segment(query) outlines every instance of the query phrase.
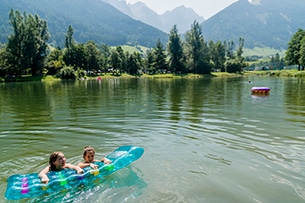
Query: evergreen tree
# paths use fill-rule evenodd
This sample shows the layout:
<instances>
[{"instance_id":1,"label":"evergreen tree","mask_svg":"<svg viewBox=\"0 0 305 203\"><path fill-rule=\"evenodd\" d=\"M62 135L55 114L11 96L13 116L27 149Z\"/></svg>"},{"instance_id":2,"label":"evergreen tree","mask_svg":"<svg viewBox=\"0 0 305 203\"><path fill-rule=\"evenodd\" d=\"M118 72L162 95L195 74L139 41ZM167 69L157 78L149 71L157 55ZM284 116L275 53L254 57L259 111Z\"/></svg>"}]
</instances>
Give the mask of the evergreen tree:
<instances>
[{"instance_id":1,"label":"evergreen tree","mask_svg":"<svg viewBox=\"0 0 305 203\"><path fill-rule=\"evenodd\" d=\"M141 63L142 62L138 61L139 57L139 54L135 52L132 54L126 54L127 60L127 73L133 75L139 74L138 73L139 69L140 71L140 65Z\"/></svg>"},{"instance_id":2,"label":"evergreen tree","mask_svg":"<svg viewBox=\"0 0 305 203\"><path fill-rule=\"evenodd\" d=\"M200 53L201 53L199 60L197 72L199 74L209 74L211 73L212 65L210 61L211 60L209 47L208 46L206 42L204 40L202 36L201 41L201 43L202 45Z\"/></svg>"},{"instance_id":3,"label":"evergreen tree","mask_svg":"<svg viewBox=\"0 0 305 203\"><path fill-rule=\"evenodd\" d=\"M154 66L154 58L152 50L148 50L146 54L147 55L145 61L145 68L144 72L146 73L153 74L157 71L156 70Z\"/></svg>"},{"instance_id":4,"label":"evergreen tree","mask_svg":"<svg viewBox=\"0 0 305 203\"><path fill-rule=\"evenodd\" d=\"M194 22L191 27L191 30L186 33L186 37L187 53L189 61L189 63L188 65L190 70L192 70L196 73L198 73L199 65L199 60L201 56L202 46L203 39L202 32L201 28L198 22L194 21Z\"/></svg>"},{"instance_id":5,"label":"evergreen tree","mask_svg":"<svg viewBox=\"0 0 305 203\"><path fill-rule=\"evenodd\" d=\"M184 71L184 61L185 59L183 51L182 43L179 33L178 35L178 30L176 25L174 25L174 26L170 31L169 37L169 41L167 47L169 58L169 68L171 72L176 73L180 73Z\"/></svg>"},{"instance_id":6,"label":"evergreen tree","mask_svg":"<svg viewBox=\"0 0 305 203\"><path fill-rule=\"evenodd\" d=\"M120 74L124 72L127 72L126 67L126 59L124 51L121 46L117 46L119 47L116 47L116 51L118 54L119 63L117 69L119 69Z\"/></svg>"},{"instance_id":7,"label":"evergreen tree","mask_svg":"<svg viewBox=\"0 0 305 203\"><path fill-rule=\"evenodd\" d=\"M160 40L159 38L156 45L157 46L153 49L153 53L154 61L153 65L155 69L155 70L160 71L163 73L167 71L167 67L166 58L165 49L164 51L163 45Z\"/></svg>"}]
</instances>

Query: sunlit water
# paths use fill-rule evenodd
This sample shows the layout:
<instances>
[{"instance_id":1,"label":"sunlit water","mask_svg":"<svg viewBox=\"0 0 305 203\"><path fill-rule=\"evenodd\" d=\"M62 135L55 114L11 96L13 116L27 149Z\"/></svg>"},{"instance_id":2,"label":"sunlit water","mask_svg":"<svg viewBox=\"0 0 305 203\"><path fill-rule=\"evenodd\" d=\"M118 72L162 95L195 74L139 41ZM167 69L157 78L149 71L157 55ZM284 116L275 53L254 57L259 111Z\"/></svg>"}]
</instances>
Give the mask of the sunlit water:
<instances>
[{"instance_id":1,"label":"sunlit water","mask_svg":"<svg viewBox=\"0 0 305 203\"><path fill-rule=\"evenodd\" d=\"M85 145L92 145L97 151L97 158L103 157L121 145L136 145L145 148L145 153L141 158L129 166L109 176L103 181L88 188L76 188L72 190L24 200L20 202L186 202L284 202L305 202L305 144L305 80L294 78L249 77L243 78L177 79L103 79L101 81L47 82L14 83L0 84L0 186L1 202L5 202L6 179L13 174L24 174L38 172L46 166L50 152L63 150L69 163L76 164L82 160L82 150ZM251 95L250 89L254 86L266 86L272 88L269 96Z\"/></svg>"}]
</instances>

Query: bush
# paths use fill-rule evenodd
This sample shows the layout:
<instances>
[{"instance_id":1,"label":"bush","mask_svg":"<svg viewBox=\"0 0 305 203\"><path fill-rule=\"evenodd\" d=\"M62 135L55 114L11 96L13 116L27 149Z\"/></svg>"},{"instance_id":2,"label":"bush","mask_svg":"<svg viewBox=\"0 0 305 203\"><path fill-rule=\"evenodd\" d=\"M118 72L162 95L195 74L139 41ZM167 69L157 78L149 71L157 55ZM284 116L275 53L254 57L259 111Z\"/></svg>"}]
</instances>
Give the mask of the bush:
<instances>
[{"instance_id":1,"label":"bush","mask_svg":"<svg viewBox=\"0 0 305 203\"><path fill-rule=\"evenodd\" d=\"M75 71L73 67L69 66L61 68L57 75L58 78L65 79L71 79L75 80L76 78Z\"/></svg>"}]
</instances>

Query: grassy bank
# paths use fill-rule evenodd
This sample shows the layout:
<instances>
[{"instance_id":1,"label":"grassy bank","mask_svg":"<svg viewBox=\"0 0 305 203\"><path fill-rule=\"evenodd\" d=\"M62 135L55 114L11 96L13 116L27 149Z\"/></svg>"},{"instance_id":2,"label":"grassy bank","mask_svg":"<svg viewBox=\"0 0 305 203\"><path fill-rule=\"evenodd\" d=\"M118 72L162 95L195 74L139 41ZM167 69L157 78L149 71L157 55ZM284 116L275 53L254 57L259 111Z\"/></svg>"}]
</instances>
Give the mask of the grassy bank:
<instances>
[{"instance_id":1,"label":"grassy bank","mask_svg":"<svg viewBox=\"0 0 305 203\"><path fill-rule=\"evenodd\" d=\"M247 71L242 74L245 75L252 75L267 76L271 76L288 77L305 77L305 71L289 70L271 70L269 71Z\"/></svg>"},{"instance_id":2,"label":"grassy bank","mask_svg":"<svg viewBox=\"0 0 305 203\"><path fill-rule=\"evenodd\" d=\"M107 73L100 76L94 76L86 77L87 80L97 80L98 77L101 77L103 79L118 78L149 78L153 79L162 78L194 78L217 77L240 77L252 75L253 76L258 75L256 76L281 77L305 77L305 71L289 70L271 70L269 71L246 71L239 74L235 73L217 72L213 72L210 74L205 75L197 74L178 74L180 75L172 74L156 74L152 75L144 74L140 76L134 76L126 74L118 75L112 75L111 73ZM37 81L59 81L60 79L53 76L33 76L25 75L19 78L0 78L0 82L16 82Z\"/></svg>"}]
</instances>

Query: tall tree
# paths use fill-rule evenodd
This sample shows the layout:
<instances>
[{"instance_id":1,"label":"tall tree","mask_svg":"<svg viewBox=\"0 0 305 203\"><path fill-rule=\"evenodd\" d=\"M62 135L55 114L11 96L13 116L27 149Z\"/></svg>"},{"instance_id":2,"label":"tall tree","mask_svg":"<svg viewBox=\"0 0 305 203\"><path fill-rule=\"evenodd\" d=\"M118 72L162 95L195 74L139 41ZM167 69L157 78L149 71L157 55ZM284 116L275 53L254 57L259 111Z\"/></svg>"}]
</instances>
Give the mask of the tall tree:
<instances>
[{"instance_id":1,"label":"tall tree","mask_svg":"<svg viewBox=\"0 0 305 203\"><path fill-rule=\"evenodd\" d=\"M227 43L225 42L226 51L226 55L228 60L233 59L235 58L234 49L235 49L235 45L234 41L231 41Z\"/></svg>"},{"instance_id":2,"label":"tall tree","mask_svg":"<svg viewBox=\"0 0 305 203\"><path fill-rule=\"evenodd\" d=\"M90 41L86 43L85 48L85 52L87 64L87 67L85 67L89 70L93 69L98 70L100 69L99 65L99 61L100 51L97 46L93 41Z\"/></svg>"},{"instance_id":3,"label":"tall tree","mask_svg":"<svg viewBox=\"0 0 305 203\"><path fill-rule=\"evenodd\" d=\"M128 54L126 53L127 62L126 66L128 75L129 74L134 75L138 74L138 72L140 69L141 65L141 61L138 60L142 58L139 57L139 53L134 52L133 54Z\"/></svg>"},{"instance_id":4,"label":"tall tree","mask_svg":"<svg viewBox=\"0 0 305 203\"><path fill-rule=\"evenodd\" d=\"M299 53L300 57L298 61L298 64L303 67L305 67L305 37L302 37L302 41L301 39L300 44L301 44Z\"/></svg>"},{"instance_id":5,"label":"tall tree","mask_svg":"<svg viewBox=\"0 0 305 203\"><path fill-rule=\"evenodd\" d=\"M198 22L194 21L194 22L191 26L191 30L186 33L186 34L187 54L189 59L189 67L192 71L193 69L195 73L198 73L199 65L200 64L199 61L200 58L202 53L201 54L203 44L202 43L203 41L202 30Z\"/></svg>"},{"instance_id":6,"label":"tall tree","mask_svg":"<svg viewBox=\"0 0 305 203\"><path fill-rule=\"evenodd\" d=\"M154 67L154 60L153 51L151 50L147 50L146 55L147 55L145 59L145 63L144 61L145 67L144 72L147 73L152 74L156 72L156 69Z\"/></svg>"},{"instance_id":7,"label":"tall tree","mask_svg":"<svg viewBox=\"0 0 305 203\"><path fill-rule=\"evenodd\" d=\"M8 53L8 58L7 60L10 65L12 73L18 76L20 76L26 69L30 68L32 75L35 75L41 72L44 66L44 61L46 57L47 46L47 42L49 38L49 35L46 21L40 19L38 15L26 15L26 12L22 15L18 10L14 11L12 8L9 15L10 24L11 24L13 28L13 34L8 37L8 43L6 49Z\"/></svg>"},{"instance_id":8,"label":"tall tree","mask_svg":"<svg viewBox=\"0 0 305 203\"><path fill-rule=\"evenodd\" d=\"M72 48L75 44L74 38L73 37L74 31L72 25L69 25L68 28L65 39L65 47L68 49Z\"/></svg>"},{"instance_id":9,"label":"tall tree","mask_svg":"<svg viewBox=\"0 0 305 203\"><path fill-rule=\"evenodd\" d=\"M288 43L288 48L286 52L285 59L287 65L298 65L298 70L301 70L300 57L301 42L304 36L305 36L305 32L304 30L299 28L298 30L292 37ZM304 70L304 66L302 64L302 70Z\"/></svg>"},{"instance_id":10,"label":"tall tree","mask_svg":"<svg viewBox=\"0 0 305 203\"><path fill-rule=\"evenodd\" d=\"M102 70L106 72L108 69L110 65L110 61L111 51L110 47L104 44L102 44L100 48L99 47L101 54L99 60L99 65Z\"/></svg>"},{"instance_id":11,"label":"tall tree","mask_svg":"<svg viewBox=\"0 0 305 203\"><path fill-rule=\"evenodd\" d=\"M119 69L120 74L123 72L127 72L126 67L126 63L127 63L125 54L123 48L121 46L117 46L119 47L116 47L116 51L118 54L119 59L119 63L117 68Z\"/></svg>"},{"instance_id":12,"label":"tall tree","mask_svg":"<svg viewBox=\"0 0 305 203\"><path fill-rule=\"evenodd\" d=\"M214 69L215 70L220 69L221 72L225 72L225 60L226 62L225 55L225 45L223 44L219 41L217 41L215 45L212 40L209 44L211 59L213 63Z\"/></svg>"},{"instance_id":13,"label":"tall tree","mask_svg":"<svg viewBox=\"0 0 305 203\"><path fill-rule=\"evenodd\" d=\"M182 43L179 33L178 35L178 30L176 25L174 25L172 29L170 31L169 37L169 41L167 47L169 59L169 69L174 73L181 73L183 70L184 72L184 61L185 59L183 51Z\"/></svg>"},{"instance_id":14,"label":"tall tree","mask_svg":"<svg viewBox=\"0 0 305 203\"><path fill-rule=\"evenodd\" d=\"M36 75L37 73L41 73L42 70L44 66L47 55L46 51L48 47L47 40L48 42L49 36L49 35L46 21L40 20L39 16L37 15L33 16L29 15L26 22L27 26L27 33L26 37L25 50L26 56L28 60L28 64L31 69L32 75Z\"/></svg>"},{"instance_id":15,"label":"tall tree","mask_svg":"<svg viewBox=\"0 0 305 203\"><path fill-rule=\"evenodd\" d=\"M165 51L163 47L163 45L159 38L156 45L153 50L154 64L154 68L162 72L166 72L167 70L166 56Z\"/></svg>"},{"instance_id":16,"label":"tall tree","mask_svg":"<svg viewBox=\"0 0 305 203\"><path fill-rule=\"evenodd\" d=\"M85 49L85 45L81 43L82 44L79 44L75 43L73 36L73 29L71 25L69 25L66 35L65 42L66 49L65 49L63 58L66 65L68 66L72 66L74 69L75 70L80 69L85 70L87 67L87 58Z\"/></svg>"}]
</instances>

